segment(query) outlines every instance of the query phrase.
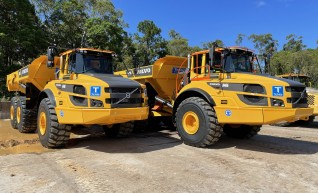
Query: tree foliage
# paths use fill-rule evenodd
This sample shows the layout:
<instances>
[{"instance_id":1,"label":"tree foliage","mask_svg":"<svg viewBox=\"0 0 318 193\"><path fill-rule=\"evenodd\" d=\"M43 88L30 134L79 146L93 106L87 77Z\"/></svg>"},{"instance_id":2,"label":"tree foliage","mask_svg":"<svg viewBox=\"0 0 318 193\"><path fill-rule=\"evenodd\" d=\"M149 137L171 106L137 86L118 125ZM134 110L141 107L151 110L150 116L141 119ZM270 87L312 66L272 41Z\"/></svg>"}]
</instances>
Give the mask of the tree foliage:
<instances>
[{"instance_id":1,"label":"tree foliage","mask_svg":"<svg viewBox=\"0 0 318 193\"><path fill-rule=\"evenodd\" d=\"M179 33L174 30L170 30L169 33L170 40L169 40L167 45L168 51L170 55L179 56L187 56L189 53L190 49L188 44L188 40L182 37Z\"/></svg>"},{"instance_id":2,"label":"tree foliage","mask_svg":"<svg viewBox=\"0 0 318 193\"><path fill-rule=\"evenodd\" d=\"M203 48L204 49L208 49L212 47L215 42L218 46L219 47L224 47L225 45L223 41L219 39L217 39L213 41L206 42L202 44Z\"/></svg>"},{"instance_id":3,"label":"tree foliage","mask_svg":"<svg viewBox=\"0 0 318 193\"><path fill-rule=\"evenodd\" d=\"M295 34L291 34L286 37L286 41L287 39L288 41L287 43L283 45L283 49L284 51L288 51L297 52L302 50L307 47L305 46L307 45L304 45L302 40L302 36L296 36Z\"/></svg>"},{"instance_id":4,"label":"tree foliage","mask_svg":"<svg viewBox=\"0 0 318 193\"><path fill-rule=\"evenodd\" d=\"M240 45L242 44L244 37L245 39L246 35L240 33L239 35L238 33L237 39L235 41L236 45L242 46Z\"/></svg>"},{"instance_id":5,"label":"tree foliage","mask_svg":"<svg viewBox=\"0 0 318 193\"><path fill-rule=\"evenodd\" d=\"M259 57L264 63L264 69L266 73L268 73L270 68L269 63L270 65L270 60L273 55L273 54L277 52L278 42L277 40L273 39L272 34L268 34L270 33L266 34L259 34L261 35L253 34L248 37L249 41L250 39L254 44L254 46L258 51L260 55Z\"/></svg>"},{"instance_id":6,"label":"tree foliage","mask_svg":"<svg viewBox=\"0 0 318 193\"><path fill-rule=\"evenodd\" d=\"M46 45L46 37L38 18L35 13L34 6L27 0L13 0L9 1L5 0L0 0L0 69L0 83L1 87L0 94L0 98L4 95L8 96L8 93L5 87L5 76L15 70L20 66L26 65L35 57L42 52Z\"/></svg>"},{"instance_id":7,"label":"tree foliage","mask_svg":"<svg viewBox=\"0 0 318 193\"><path fill-rule=\"evenodd\" d=\"M139 57L141 65L148 65L152 64L155 60L166 55L167 53L167 43L163 38L161 35L161 30L160 28L156 26L154 22L149 20L145 20L141 22L140 21L137 27L139 33L135 33L135 34L134 38L136 43L137 53L136 53Z\"/></svg>"},{"instance_id":8,"label":"tree foliage","mask_svg":"<svg viewBox=\"0 0 318 193\"><path fill-rule=\"evenodd\" d=\"M314 50L315 49L306 49L308 50L303 50L295 52L293 51L285 51L283 50L273 55L271 62L271 71L275 73L273 74L279 75L287 73L296 73L305 74L310 77L312 82L314 86L318 86L318 49Z\"/></svg>"}]
</instances>

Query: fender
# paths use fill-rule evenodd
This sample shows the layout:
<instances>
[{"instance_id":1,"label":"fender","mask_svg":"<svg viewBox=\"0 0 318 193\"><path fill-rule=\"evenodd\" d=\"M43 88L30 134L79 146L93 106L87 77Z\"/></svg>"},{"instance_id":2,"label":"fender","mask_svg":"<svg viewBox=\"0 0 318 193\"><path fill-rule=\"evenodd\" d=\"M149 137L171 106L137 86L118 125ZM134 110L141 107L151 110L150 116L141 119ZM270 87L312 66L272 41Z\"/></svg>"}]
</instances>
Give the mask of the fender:
<instances>
[{"instance_id":1,"label":"fender","mask_svg":"<svg viewBox=\"0 0 318 193\"><path fill-rule=\"evenodd\" d=\"M215 106L216 105L215 102L211 96L205 91L201 89L197 88L191 88L181 93L177 98L174 103L173 112L173 116L174 116L177 109L180 103L186 98L188 98L192 96L197 96L202 98L206 100L211 106Z\"/></svg>"},{"instance_id":2,"label":"fender","mask_svg":"<svg viewBox=\"0 0 318 193\"><path fill-rule=\"evenodd\" d=\"M46 89L42 91L39 96L39 99L38 106L44 97L45 99L47 96L50 100L53 106L56 107L56 103L54 95L52 91L48 89Z\"/></svg>"}]
</instances>

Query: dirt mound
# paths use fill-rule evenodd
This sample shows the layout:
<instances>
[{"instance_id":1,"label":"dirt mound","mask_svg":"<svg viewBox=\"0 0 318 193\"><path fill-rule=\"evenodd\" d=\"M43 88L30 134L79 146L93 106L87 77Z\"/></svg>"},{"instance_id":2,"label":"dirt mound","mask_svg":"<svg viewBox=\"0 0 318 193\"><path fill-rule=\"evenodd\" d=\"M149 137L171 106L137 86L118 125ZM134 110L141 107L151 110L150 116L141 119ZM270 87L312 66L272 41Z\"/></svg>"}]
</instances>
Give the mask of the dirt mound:
<instances>
[{"instance_id":1,"label":"dirt mound","mask_svg":"<svg viewBox=\"0 0 318 193\"><path fill-rule=\"evenodd\" d=\"M0 141L0 145L1 149L10 148L8 147L13 147L24 144L24 145L27 144L32 145L30 144L35 144L40 143L39 140L39 139L24 140L20 141L22 140L9 139L9 140Z\"/></svg>"}]
</instances>

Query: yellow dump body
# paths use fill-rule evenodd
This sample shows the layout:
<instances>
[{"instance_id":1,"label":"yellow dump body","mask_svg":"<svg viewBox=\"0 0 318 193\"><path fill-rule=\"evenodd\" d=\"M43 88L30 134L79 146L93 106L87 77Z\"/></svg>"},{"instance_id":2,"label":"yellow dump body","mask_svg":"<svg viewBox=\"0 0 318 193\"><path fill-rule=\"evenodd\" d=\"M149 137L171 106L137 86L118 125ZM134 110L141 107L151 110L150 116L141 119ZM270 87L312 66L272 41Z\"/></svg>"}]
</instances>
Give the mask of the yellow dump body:
<instances>
[{"instance_id":1,"label":"yellow dump body","mask_svg":"<svg viewBox=\"0 0 318 193\"><path fill-rule=\"evenodd\" d=\"M31 83L40 91L42 91L48 82L57 78L55 74L56 68L48 68L46 64L47 62L47 56L43 55L36 59L30 64L8 75L7 76L7 87L9 91L17 91L21 92L25 94L25 84L27 83ZM55 59L55 63L59 65L59 59L57 56Z\"/></svg>"},{"instance_id":2,"label":"yellow dump body","mask_svg":"<svg viewBox=\"0 0 318 193\"><path fill-rule=\"evenodd\" d=\"M121 75L121 76L130 78L144 84L149 82L156 91L160 97L170 101L172 101L175 95L176 89L176 83L177 77L179 81L182 79L185 68L187 64L187 58L183 57L172 56L168 56L159 59L152 65L138 68L126 71L127 70L115 72L115 74ZM180 64L184 64L184 68L180 68Z\"/></svg>"}]
</instances>

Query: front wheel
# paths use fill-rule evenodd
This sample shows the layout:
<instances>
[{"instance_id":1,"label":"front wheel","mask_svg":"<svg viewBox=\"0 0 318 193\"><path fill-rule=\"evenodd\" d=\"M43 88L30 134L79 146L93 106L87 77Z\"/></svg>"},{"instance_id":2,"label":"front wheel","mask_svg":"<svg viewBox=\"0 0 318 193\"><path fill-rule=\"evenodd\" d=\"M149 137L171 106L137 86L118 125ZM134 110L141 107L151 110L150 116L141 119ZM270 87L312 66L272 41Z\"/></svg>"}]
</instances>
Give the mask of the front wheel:
<instances>
[{"instance_id":1,"label":"front wheel","mask_svg":"<svg viewBox=\"0 0 318 193\"><path fill-rule=\"evenodd\" d=\"M184 100L179 106L176 113L176 120L177 130L179 135L184 143L191 146L200 147L204 147L215 143L219 140L222 131L222 127L218 123L215 111L206 101L201 98L197 97L191 97Z\"/></svg>"},{"instance_id":2,"label":"front wheel","mask_svg":"<svg viewBox=\"0 0 318 193\"><path fill-rule=\"evenodd\" d=\"M44 98L41 102L39 106L38 114L37 127L39 138L42 145L47 148L56 148L65 146L69 140L70 136L71 126L67 125L59 124L58 121L54 106L52 105L50 100L48 98Z\"/></svg>"}]
</instances>

